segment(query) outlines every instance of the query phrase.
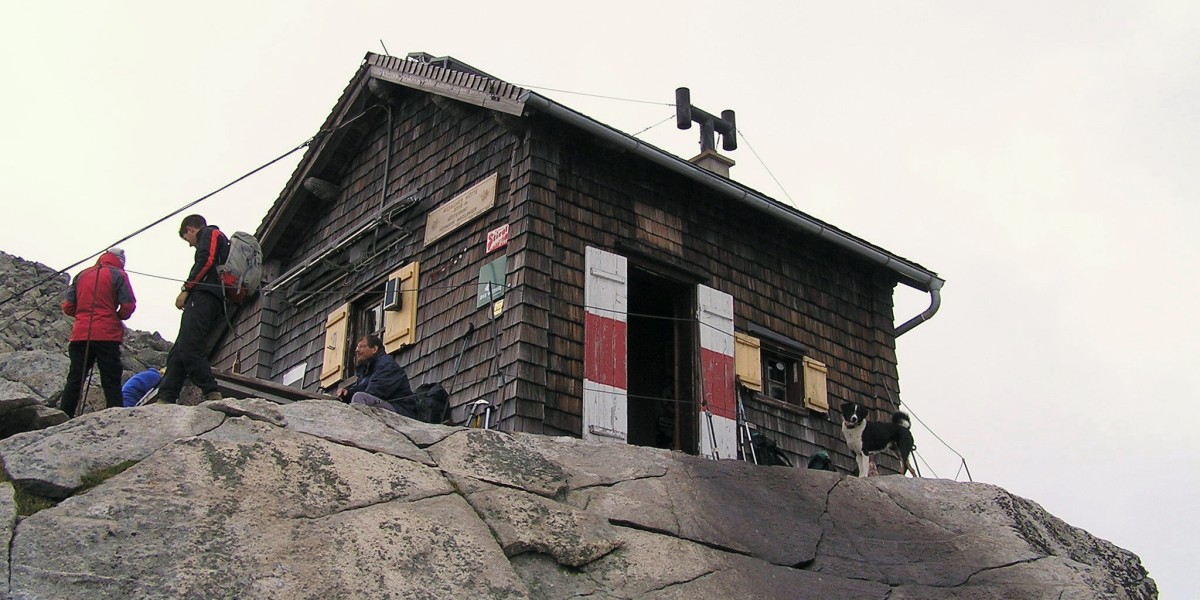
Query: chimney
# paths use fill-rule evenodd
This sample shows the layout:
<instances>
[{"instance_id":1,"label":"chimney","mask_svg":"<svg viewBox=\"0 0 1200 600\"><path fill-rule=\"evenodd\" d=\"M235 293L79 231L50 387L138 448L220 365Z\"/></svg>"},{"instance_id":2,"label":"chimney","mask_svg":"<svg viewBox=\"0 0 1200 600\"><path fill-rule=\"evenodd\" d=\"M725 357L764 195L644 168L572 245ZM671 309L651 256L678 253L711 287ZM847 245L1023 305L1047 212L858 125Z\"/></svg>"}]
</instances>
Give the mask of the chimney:
<instances>
[{"instance_id":1,"label":"chimney","mask_svg":"<svg viewBox=\"0 0 1200 600\"><path fill-rule=\"evenodd\" d=\"M701 153L689 160L693 164L726 178L730 177L730 167L737 163L731 159L716 152L715 135L720 132L722 138L722 149L729 151L735 150L737 146L735 117L734 110L723 110L719 118L690 104L690 90L684 86L676 89L676 106L677 128L682 129L689 129L694 121L701 125L700 139Z\"/></svg>"},{"instance_id":2,"label":"chimney","mask_svg":"<svg viewBox=\"0 0 1200 600\"><path fill-rule=\"evenodd\" d=\"M726 178L730 178L730 167L736 164L734 160L723 155L717 152L713 149L709 149L703 151L698 155L688 160L693 164Z\"/></svg>"}]
</instances>

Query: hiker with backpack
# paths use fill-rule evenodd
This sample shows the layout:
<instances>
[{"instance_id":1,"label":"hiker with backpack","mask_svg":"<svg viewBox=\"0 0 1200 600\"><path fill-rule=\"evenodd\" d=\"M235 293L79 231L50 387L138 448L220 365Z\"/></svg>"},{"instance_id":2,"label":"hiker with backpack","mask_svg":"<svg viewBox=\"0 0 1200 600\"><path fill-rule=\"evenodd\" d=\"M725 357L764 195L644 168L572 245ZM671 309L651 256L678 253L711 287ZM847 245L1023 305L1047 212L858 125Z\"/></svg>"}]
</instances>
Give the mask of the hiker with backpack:
<instances>
[{"instance_id":1,"label":"hiker with backpack","mask_svg":"<svg viewBox=\"0 0 1200 600\"><path fill-rule=\"evenodd\" d=\"M70 418L75 416L85 375L95 364L99 365L100 378L107 408L120 407L122 403L121 386L122 369L120 355L120 347L123 340L125 327L122 321L129 319L136 307L136 300L127 275L123 269L125 259L123 250L114 247L107 250L100 256L95 265L84 270L72 281L61 307L63 313L75 319L68 347L70 365L66 383L59 406Z\"/></svg>"},{"instance_id":2,"label":"hiker with backpack","mask_svg":"<svg viewBox=\"0 0 1200 600\"><path fill-rule=\"evenodd\" d=\"M176 403L187 378L199 387L205 400L219 400L221 396L206 355L206 343L211 333L224 317L226 306L223 286L218 270L229 259L229 241L217 226L207 224L203 216L195 214L184 217L178 235L195 249L193 264L175 304L183 313L179 332L167 362L166 373L161 381L156 403Z\"/></svg>"},{"instance_id":3,"label":"hiker with backpack","mask_svg":"<svg viewBox=\"0 0 1200 600\"><path fill-rule=\"evenodd\" d=\"M374 406L411 418L416 418L416 409L411 388L405 371L392 356L384 351L380 337L373 335L369 335L358 340L355 350L355 359L357 380L351 385L338 391L337 397L344 402Z\"/></svg>"}]
</instances>

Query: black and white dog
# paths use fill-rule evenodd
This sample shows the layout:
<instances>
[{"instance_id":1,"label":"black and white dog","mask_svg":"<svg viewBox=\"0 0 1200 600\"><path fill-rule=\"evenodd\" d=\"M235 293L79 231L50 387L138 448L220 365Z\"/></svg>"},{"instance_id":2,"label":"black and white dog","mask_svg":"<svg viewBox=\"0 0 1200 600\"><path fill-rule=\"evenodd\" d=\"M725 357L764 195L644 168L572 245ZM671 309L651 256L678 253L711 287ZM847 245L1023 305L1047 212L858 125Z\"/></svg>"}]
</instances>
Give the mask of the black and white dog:
<instances>
[{"instance_id":1,"label":"black and white dog","mask_svg":"<svg viewBox=\"0 0 1200 600\"><path fill-rule=\"evenodd\" d=\"M893 447L899 454L903 467L902 474L912 473L915 478L917 474L910 464L909 458L915 447L908 415L900 410L893 414L891 423L881 423L867 422L869 412L866 407L856 403L844 402L841 408L842 418L842 432L849 448L856 460L859 477L865 477L869 474L870 456Z\"/></svg>"}]
</instances>

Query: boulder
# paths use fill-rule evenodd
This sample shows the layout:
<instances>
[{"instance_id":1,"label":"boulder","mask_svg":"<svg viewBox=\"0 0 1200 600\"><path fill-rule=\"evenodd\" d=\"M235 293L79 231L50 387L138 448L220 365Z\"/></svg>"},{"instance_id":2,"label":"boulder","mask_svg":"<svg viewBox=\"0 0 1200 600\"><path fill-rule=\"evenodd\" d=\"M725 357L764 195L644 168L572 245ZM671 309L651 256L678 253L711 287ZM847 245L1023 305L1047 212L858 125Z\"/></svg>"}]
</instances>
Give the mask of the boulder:
<instances>
[{"instance_id":1,"label":"boulder","mask_svg":"<svg viewBox=\"0 0 1200 600\"><path fill-rule=\"evenodd\" d=\"M20 433L42 429L67 422L68 416L60 410L42 405L32 398L26 398L27 404L16 406L12 404L20 400L7 402L11 408L4 408L5 401L0 401L0 439L4 439Z\"/></svg>"},{"instance_id":2,"label":"boulder","mask_svg":"<svg viewBox=\"0 0 1200 600\"><path fill-rule=\"evenodd\" d=\"M35 404L37 401L35 392L28 386L18 381L11 381L7 379L0 379L0 412L6 409L4 403L11 400L17 400L21 402L30 401Z\"/></svg>"},{"instance_id":3,"label":"boulder","mask_svg":"<svg viewBox=\"0 0 1200 600\"><path fill-rule=\"evenodd\" d=\"M137 408L115 408L88 414L51 428L19 434L0 441L0 455L9 478L35 494L53 498L65 498L81 486L84 477L92 473L111 468L127 461L140 461L175 440L200 434L217 427L225 419L222 413L202 408L165 405L153 405Z\"/></svg>"},{"instance_id":4,"label":"boulder","mask_svg":"<svg viewBox=\"0 0 1200 600\"><path fill-rule=\"evenodd\" d=\"M0 354L0 378L21 383L27 386L44 401L62 390L71 361L64 353L44 350L24 350ZM94 378L99 385L97 372Z\"/></svg>"},{"instance_id":5,"label":"boulder","mask_svg":"<svg viewBox=\"0 0 1200 600\"><path fill-rule=\"evenodd\" d=\"M12 540L15 529L17 516L13 484L4 481L0 486L0 540ZM3 560L3 565L9 565L10 549L8 544L0 544L0 560ZM9 590L8 577L0 577L0 595L7 597Z\"/></svg>"},{"instance_id":6,"label":"boulder","mask_svg":"<svg viewBox=\"0 0 1200 600\"><path fill-rule=\"evenodd\" d=\"M57 597L125 598L138 597L208 598L526 598L524 587L484 524L437 471L418 462L367 451L237 417L208 435L176 442L81 497L25 519L13 543L13 590L16 598ZM240 435L220 431L233 428L245 429Z\"/></svg>"},{"instance_id":7,"label":"boulder","mask_svg":"<svg viewBox=\"0 0 1200 600\"><path fill-rule=\"evenodd\" d=\"M1158 591L1136 556L1052 517L1036 504L991 485L887 476L861 479L827 472L720 461L618 444L415 424L386 412L315 399L273 408L258 401L221 400L196 407L169 405L107 410L0 442L0 457L13 483L0 485L0 533L8 537L9 598L446 598L706 598L955 599L1060 598L1151 599ZM58 503L14 522L11 490L56 498Z\"/></svg>"},{"instance_id":8,"label":"boulder","mask_svg":"<svg viewBox=\"0 0 1200 600\"><path fill-rule=\"evenodd\" d=\"M434 464L425 451L416 447L411 440L367 414L340 402L328 400L306 400L285 405L281 410L287 421L287 428L333 441L370 451L385 453L430 465Z\"/></svg>"}]
</instances>

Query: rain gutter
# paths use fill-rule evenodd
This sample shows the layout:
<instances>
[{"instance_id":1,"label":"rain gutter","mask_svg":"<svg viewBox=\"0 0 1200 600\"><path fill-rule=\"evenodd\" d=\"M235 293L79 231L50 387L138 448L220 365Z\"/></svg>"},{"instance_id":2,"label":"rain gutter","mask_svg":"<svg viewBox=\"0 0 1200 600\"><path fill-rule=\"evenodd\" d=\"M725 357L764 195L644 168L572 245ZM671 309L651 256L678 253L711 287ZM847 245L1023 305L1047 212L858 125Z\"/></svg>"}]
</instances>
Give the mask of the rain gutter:
<instances>
[{"instance_id":1,"label":"rain gutter","mask_svg":"<svg viewBox=\"0 0 1200 600\"><path fill-rule=\"evenodd\" d=\"M727 179L647 144L532 92L528 92L522 100L526 105L587 132L622 150L630 152L733 198L733 199L781 220L804 233L815 236L874 264L880 265L896 273L901 283L930 295L930 305L926 310L895 328L896 338L933 317L941 303L940 290L945 282L934 273L902 258L868 244L802 213L788 208L769 198L731 182Z\"/></svg>"}]
</instances>

